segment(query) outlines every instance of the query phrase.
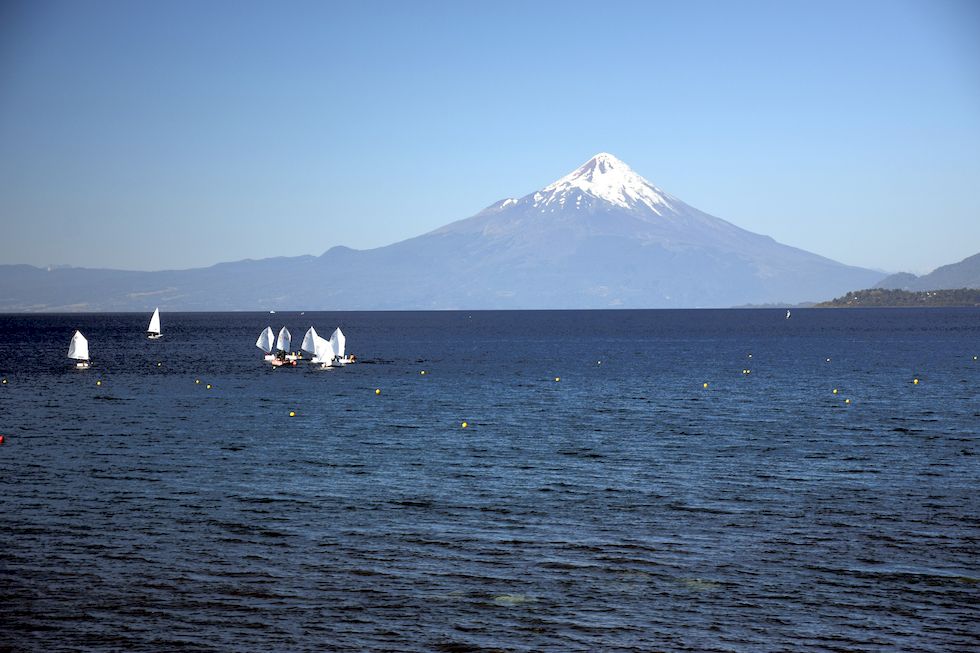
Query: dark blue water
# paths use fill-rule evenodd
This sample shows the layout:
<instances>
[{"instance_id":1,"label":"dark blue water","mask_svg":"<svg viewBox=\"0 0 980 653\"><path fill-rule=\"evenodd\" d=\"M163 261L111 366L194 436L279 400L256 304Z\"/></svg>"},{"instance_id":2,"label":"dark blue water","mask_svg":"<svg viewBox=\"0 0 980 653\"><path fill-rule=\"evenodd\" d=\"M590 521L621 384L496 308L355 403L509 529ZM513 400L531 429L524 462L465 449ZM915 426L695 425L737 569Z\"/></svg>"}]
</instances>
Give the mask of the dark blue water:
<instances>
[{"instance_id":1,"label":"dark blue water","mask_svg":"<svg viewBox=\"0 0 980 653\"><path fill-rule=\"evenodd\" d=\"M145 340L147 315L0 316L0 434L0 650L712 651L966 651L980 647L980 361L980 310L797 310L790 321L769 310L575 312L163 314L164 339ZM338 370L271 369L253 344L261 328L289 325L297 345L311 323L325 336L340 323L361 363ZM65 353L75 327L90 340L93 369L73 371Z\"/></svg>"}]
</instances>

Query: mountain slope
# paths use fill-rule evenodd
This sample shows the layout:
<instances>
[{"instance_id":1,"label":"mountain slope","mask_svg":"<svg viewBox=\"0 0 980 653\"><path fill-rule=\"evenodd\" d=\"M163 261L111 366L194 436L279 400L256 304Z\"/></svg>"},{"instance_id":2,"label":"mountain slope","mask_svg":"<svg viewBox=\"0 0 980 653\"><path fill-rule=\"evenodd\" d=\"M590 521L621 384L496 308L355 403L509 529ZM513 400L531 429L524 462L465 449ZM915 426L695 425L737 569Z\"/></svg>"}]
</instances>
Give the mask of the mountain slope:
<instances>
[{"instance_id":1,"label":"mountain slope","mask_svg":"<svg viewBox=\"0 0 980 653\"><path fill-rule=\"evenodd\" d=\"M545 188L522 197L502 200L473 216L422 235L384 247L361 251L336 246L320 256L241 261L192 270L153 272L59 269L48 272L27 266L6 266L0 270L0 310L147 310L157 305L171 309L209 310L529 308L688 307L794 302L831 298L854 288L869 287L881 278L881 273L844 265L748 231L697 210L649 183L612 155L602 153Z\"/></svg>"},{"instance_id":2,"label":"mountain slope","mask_svg":"<svg viewBox=\"0 0 980 653\"><path fill-rule=\"evenodd\" d=\"M959 262L940 267L928 274L918 277L909 273L898 273L887 277L874 286L874 288L916 291L969 288L980 288L980 252Z\"/></svg>"}]
</instances>

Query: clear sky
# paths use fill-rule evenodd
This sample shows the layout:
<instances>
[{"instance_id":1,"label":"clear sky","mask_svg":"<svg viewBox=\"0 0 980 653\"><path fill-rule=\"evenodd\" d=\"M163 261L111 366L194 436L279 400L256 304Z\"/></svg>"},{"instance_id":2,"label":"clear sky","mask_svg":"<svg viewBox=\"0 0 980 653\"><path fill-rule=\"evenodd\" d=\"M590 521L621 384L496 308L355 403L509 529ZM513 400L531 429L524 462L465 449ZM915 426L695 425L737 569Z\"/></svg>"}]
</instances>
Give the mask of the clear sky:
<instances>
[{"instance_id":1,"label":"clear sky","mask_svg":"<svg viewBox=\"0 0 980 653\"><path fill-rule=\"evenodd\" d=\"M669 194L741 227L849 264L922 273L980 251L980 2L947 0L843 2L460 2L251 2L106 0L56 2L11 0L0 4L0 263L60 264L131 269L185 268L247 258L320 253L337 244L368 249L414 236L475 213L498 199L530 193L569 172L597 152L610 151Z\"/></svg>"}]
</instances>

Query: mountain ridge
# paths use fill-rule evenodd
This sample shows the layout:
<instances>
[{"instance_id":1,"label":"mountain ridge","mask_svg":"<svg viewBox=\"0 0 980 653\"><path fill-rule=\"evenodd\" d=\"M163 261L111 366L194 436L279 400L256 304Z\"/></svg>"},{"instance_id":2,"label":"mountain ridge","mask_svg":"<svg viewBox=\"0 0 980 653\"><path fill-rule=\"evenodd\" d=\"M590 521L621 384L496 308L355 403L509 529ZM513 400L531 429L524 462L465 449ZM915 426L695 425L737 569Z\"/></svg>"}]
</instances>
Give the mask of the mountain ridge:
<instances>
[{"instance_id":1,"label":"mountain ridge","mask_svg":"<svg viewBox=\"0 0 980 653\"><path fill-rule=\"evenodd\" d=\"M867 287L883 278L881 273L845 265L746 230L690 206L653 185L611 154L600 153L545 187L521 197L501 199L476 214L406 240L364 251L335 245L319 256L280 257L219 263L202 269L135 272L74 268L11 274L0 269L0 310L107 310L147 310L157 305L172 310L208 310L606 308L718 307L779 302L797 303L834 297L855 287Z\"/></svg>"},{"instance_id":2,"label":"mountain ridge","mask_svg":"<svg viewBox=\"0 0 980 653\"><path fill-rule=\"evenodd\" d=\"M918 276L910 273L902 272L891 275L874 285L875 289L918 291L970 288L980 288L980 253L968 257L958 262L941 266L926 275Z\"/></svg>"}]
</instances>

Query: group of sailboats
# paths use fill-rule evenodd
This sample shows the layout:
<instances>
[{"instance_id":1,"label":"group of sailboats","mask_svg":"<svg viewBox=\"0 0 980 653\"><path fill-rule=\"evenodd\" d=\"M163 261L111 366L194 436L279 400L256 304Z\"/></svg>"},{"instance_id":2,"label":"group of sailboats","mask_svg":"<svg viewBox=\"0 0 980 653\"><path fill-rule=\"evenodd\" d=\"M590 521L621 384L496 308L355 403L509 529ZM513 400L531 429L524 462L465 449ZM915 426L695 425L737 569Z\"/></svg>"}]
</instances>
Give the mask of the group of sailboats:
<instances>
[{"instance_id":1,"label":"group of sailboats","mask_svg":"<svg viewBox=\"0 0 980 653\"><path fill-rule=\"evenodd\" d=\"M348 364L356 360L354 356L346 354L346 338L338 326L329 339L325 339L317 334L315 328L311 326L304 336L301 350L311 354L310 362L324 369ZM275 366L296 366L303 354L290 353L291 335L284 325L276 337L271 327L267 327L260 334L255 345L265 353L264 360Z\"/></svg>"},{"instance_id":2,"label":"group of sailboats","mask_svg":"<svg viewBox=\"0 0 980 653\"><path fill-rule=\"evenodd\" d=\"M316 333L315 328L311 326L306 333L301 348L312 355L311 363L320 365L321 369L340 366L355 362L356 358L352 355L346 355L346 338L340 328L336 328L329 339L324 339Z\"/></svg>"},{"instance_id":3,"label":"group of sailboats","mask_svg":"<svg viewBox=\"0 0 980 653\"><path fill-rule=\"evenodd\" d=\"M271 327L267 327L260 334L256 342L256 346L265 352L264 360L275 366L295 366L300 356L290 351L291 341L291 335L287 328L283 326L276 337Z\"/></svg>"},{"instance_id":4,"label":"group of sailboats","mask_svg":"<svg viewBox=\"0 0 980 653\"><path fill-rule=\"evenodd\" d=\"M324 368L342 366L356 361L355 356L346 354L346 338L340 328L336 328L329 339L320 338L312 325L305 335L301 349L312 355L310 362ZM303 354L291 352L291 334L284 325L276 336L271 327L266 327L260 334L255 345L264 352L264 360L274 366L290 366L295 367ZM89 369L90 363L88 340L76 329L69 346L68 357L76 361L75 365L76 369ZM162 337L161 322L159 308L155 308L147 328L147 339L155 340Z\"/></svg>"},{"instance_id":5,"label":"group of sailboats","mask_svg":"<svg viewBox=\"0 0 980 653\"><path fill-rule=\"evenodd\" d=\"M88 369L90 366L90 359L87 339L80 331L76 330L70 342L67 357L76 361L75 366L76 369ZM147 328L147 335L148 339L158 339L162 337L160 313L158 307L154 310Z\"/></svg>"}]
</instances>

